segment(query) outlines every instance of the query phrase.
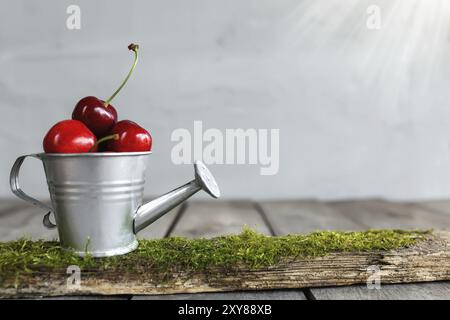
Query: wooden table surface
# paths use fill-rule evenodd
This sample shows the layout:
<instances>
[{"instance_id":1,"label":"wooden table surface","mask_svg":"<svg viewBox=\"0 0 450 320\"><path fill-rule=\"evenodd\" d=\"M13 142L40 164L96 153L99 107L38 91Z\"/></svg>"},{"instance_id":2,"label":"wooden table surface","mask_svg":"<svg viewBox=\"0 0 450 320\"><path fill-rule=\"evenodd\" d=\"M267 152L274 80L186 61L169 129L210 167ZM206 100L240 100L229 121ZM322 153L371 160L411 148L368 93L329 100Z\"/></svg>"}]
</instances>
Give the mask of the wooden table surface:
<instances>
[{"instance_id":1,"label":"wooden table surface","mask_svg":"<svg viewBox=\"0 0 450 320\"><path fill-rule=\"evenodd\" d=\"M317 230L362 230L370 228L437 229L450 229L450 201L438 201L401 203L370 199L370 200L323 202L314 200L256 202L252 201L190 201L179 207L139 233L139 238L159 238L175 235L193 238L198 237L211 237L227 234L239 233L245 225L268 235L280 235L292 233L306 233ZM293 299L297 300L316 299L450 299L450 282L440 282L413 284L383 285L381 280L381 289L368 289L366 285L343 287L313 288L293 290L279 290L252 292L211 293L197 294L184 294L157 296L136 296L60 297L59 299L113 298L118 299L268 299ZM35 239L57 239L56 230L47 230L42 225L43 212L22 202L10 200L0 201L0 241L12 240L25 236Z\"/></svg>"}]
</instances>

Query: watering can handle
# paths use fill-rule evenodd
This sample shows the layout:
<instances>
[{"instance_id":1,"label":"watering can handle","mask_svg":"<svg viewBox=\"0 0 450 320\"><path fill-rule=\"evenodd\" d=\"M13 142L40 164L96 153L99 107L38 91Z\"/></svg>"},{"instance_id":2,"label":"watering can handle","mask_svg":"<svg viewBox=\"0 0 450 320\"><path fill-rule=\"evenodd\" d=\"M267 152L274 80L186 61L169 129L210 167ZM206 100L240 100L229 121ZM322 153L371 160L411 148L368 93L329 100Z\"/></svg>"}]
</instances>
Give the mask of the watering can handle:
<instances>
[{"instance_id":1,"label":"watering can handle","mask_svg":"<svg viewBox=\"0 0 450 320\"><path fill-rule=\"evenodd\" d=\"M57 226L50 221L50 214L54 211L51 207L27 195L23 191L20 187L19 180L19 173L21 166L24 161L26 157L37 157L33 154L31 155L25 155L17 158L11 170L10 175L10 186L13 193L18 197L28 202L32 203L32 204L49 212L44 216L43 221L44 226L49 229L53 229Z\"/></svg>"}]
</instances>

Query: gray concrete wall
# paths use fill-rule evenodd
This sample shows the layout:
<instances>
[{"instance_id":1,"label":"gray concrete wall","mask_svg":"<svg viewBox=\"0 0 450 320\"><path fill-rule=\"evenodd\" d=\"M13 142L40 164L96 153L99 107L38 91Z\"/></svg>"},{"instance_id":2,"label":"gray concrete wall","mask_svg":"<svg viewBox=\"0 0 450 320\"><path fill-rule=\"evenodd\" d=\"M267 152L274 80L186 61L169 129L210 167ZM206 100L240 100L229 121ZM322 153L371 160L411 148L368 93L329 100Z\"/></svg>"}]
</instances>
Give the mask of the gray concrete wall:
<instances>
[{"instance_id":1,"label":"gray concrete wall","mask_svg":"<svg viewBox=\"0 0 450 320\"><path fill-rule=\"evenodd\" d=\"M205 128L280 128L280 169L277 175L261 177L258 165L212 165L225 197L282 198L304 197L341 198L349 197L430 198L448 197L450 193L450 156L449 152L450 122L449 90L450 68L450 2L443 0L298 0L92 1L36 1L2 0L0 14L0 149L0 197L10 197L8 177L11 164L18 155L41 151L42 138L52 124L70 116L74 104L85 95L109 96L128 70L132 57L124 46L133 41L141 44L141 60L133 78L113 103L122 119L133 119L148 129L154 137L154 151L150 164L146 193L152 195L164 192L190 178L192 174L190 166L173 164L170 155L174 143L169 139L174 129L184 127L192 130L194 120L202 120ZM30 194L45 198L47 194L41 164L31 159L24 168L23 186ZM81 30L66 29L66 7L75 3L81 7ZM367 7L372 4L380 5L381 13L381 30L367 29Z\"/></svg>"}]
</instances>

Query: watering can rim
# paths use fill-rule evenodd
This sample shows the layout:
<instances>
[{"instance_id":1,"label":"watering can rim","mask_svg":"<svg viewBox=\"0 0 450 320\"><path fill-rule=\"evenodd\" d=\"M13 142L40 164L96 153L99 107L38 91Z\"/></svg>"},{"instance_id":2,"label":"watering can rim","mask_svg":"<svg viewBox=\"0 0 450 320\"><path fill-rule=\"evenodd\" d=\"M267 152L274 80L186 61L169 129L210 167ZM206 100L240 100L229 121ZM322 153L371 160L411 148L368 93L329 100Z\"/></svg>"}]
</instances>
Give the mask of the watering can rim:
<instances>
[{"instance_id":1,"label":"watering can rim","mask_svg":"<svg viewBox=\"0 0 450 320\"><path fill-rule=\"evenodd\" d=\"M151 151L147 151L145 152L103 152L81 153L39 153L31 155L32 156L39 158L63 157L65 158L68 157L89 157L87 158L94 157L115 157L132 156L149 155L153 153Z\"/></svg>"}]
</instances>

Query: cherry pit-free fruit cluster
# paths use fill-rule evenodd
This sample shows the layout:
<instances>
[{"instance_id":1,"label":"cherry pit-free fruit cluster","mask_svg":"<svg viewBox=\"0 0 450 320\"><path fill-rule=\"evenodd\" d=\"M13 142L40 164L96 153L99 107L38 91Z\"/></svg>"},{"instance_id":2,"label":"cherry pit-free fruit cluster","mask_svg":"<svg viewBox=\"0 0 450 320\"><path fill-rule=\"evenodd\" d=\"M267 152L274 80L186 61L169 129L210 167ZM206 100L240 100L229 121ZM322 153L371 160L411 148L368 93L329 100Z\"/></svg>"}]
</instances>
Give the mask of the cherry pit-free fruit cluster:
<instances>
[{"instance_id":1,"label":"cherry pit-free fruit cluster","mask_svg":"<svg viewBox=\"0 0 450 320\"><path fill-rule=\"evenodd\" d=\"M136 44L129 44L128 49L134 52L135 57L134 62L128 74L122 83L114 93L105 101L93 96L88 96L81 99L76 105L72 114L72 119L64 120L57 123L48 131L43 141L43 148L46 153L77 153L100 152L140 152L151 151L152 145L152 138L149 132L134 122L129 120L124 120L118 121L118 115L116 110L110 103L127 82L136 66L138 59L138 52L139 46Z\"/></svg>"}]
</instances>

